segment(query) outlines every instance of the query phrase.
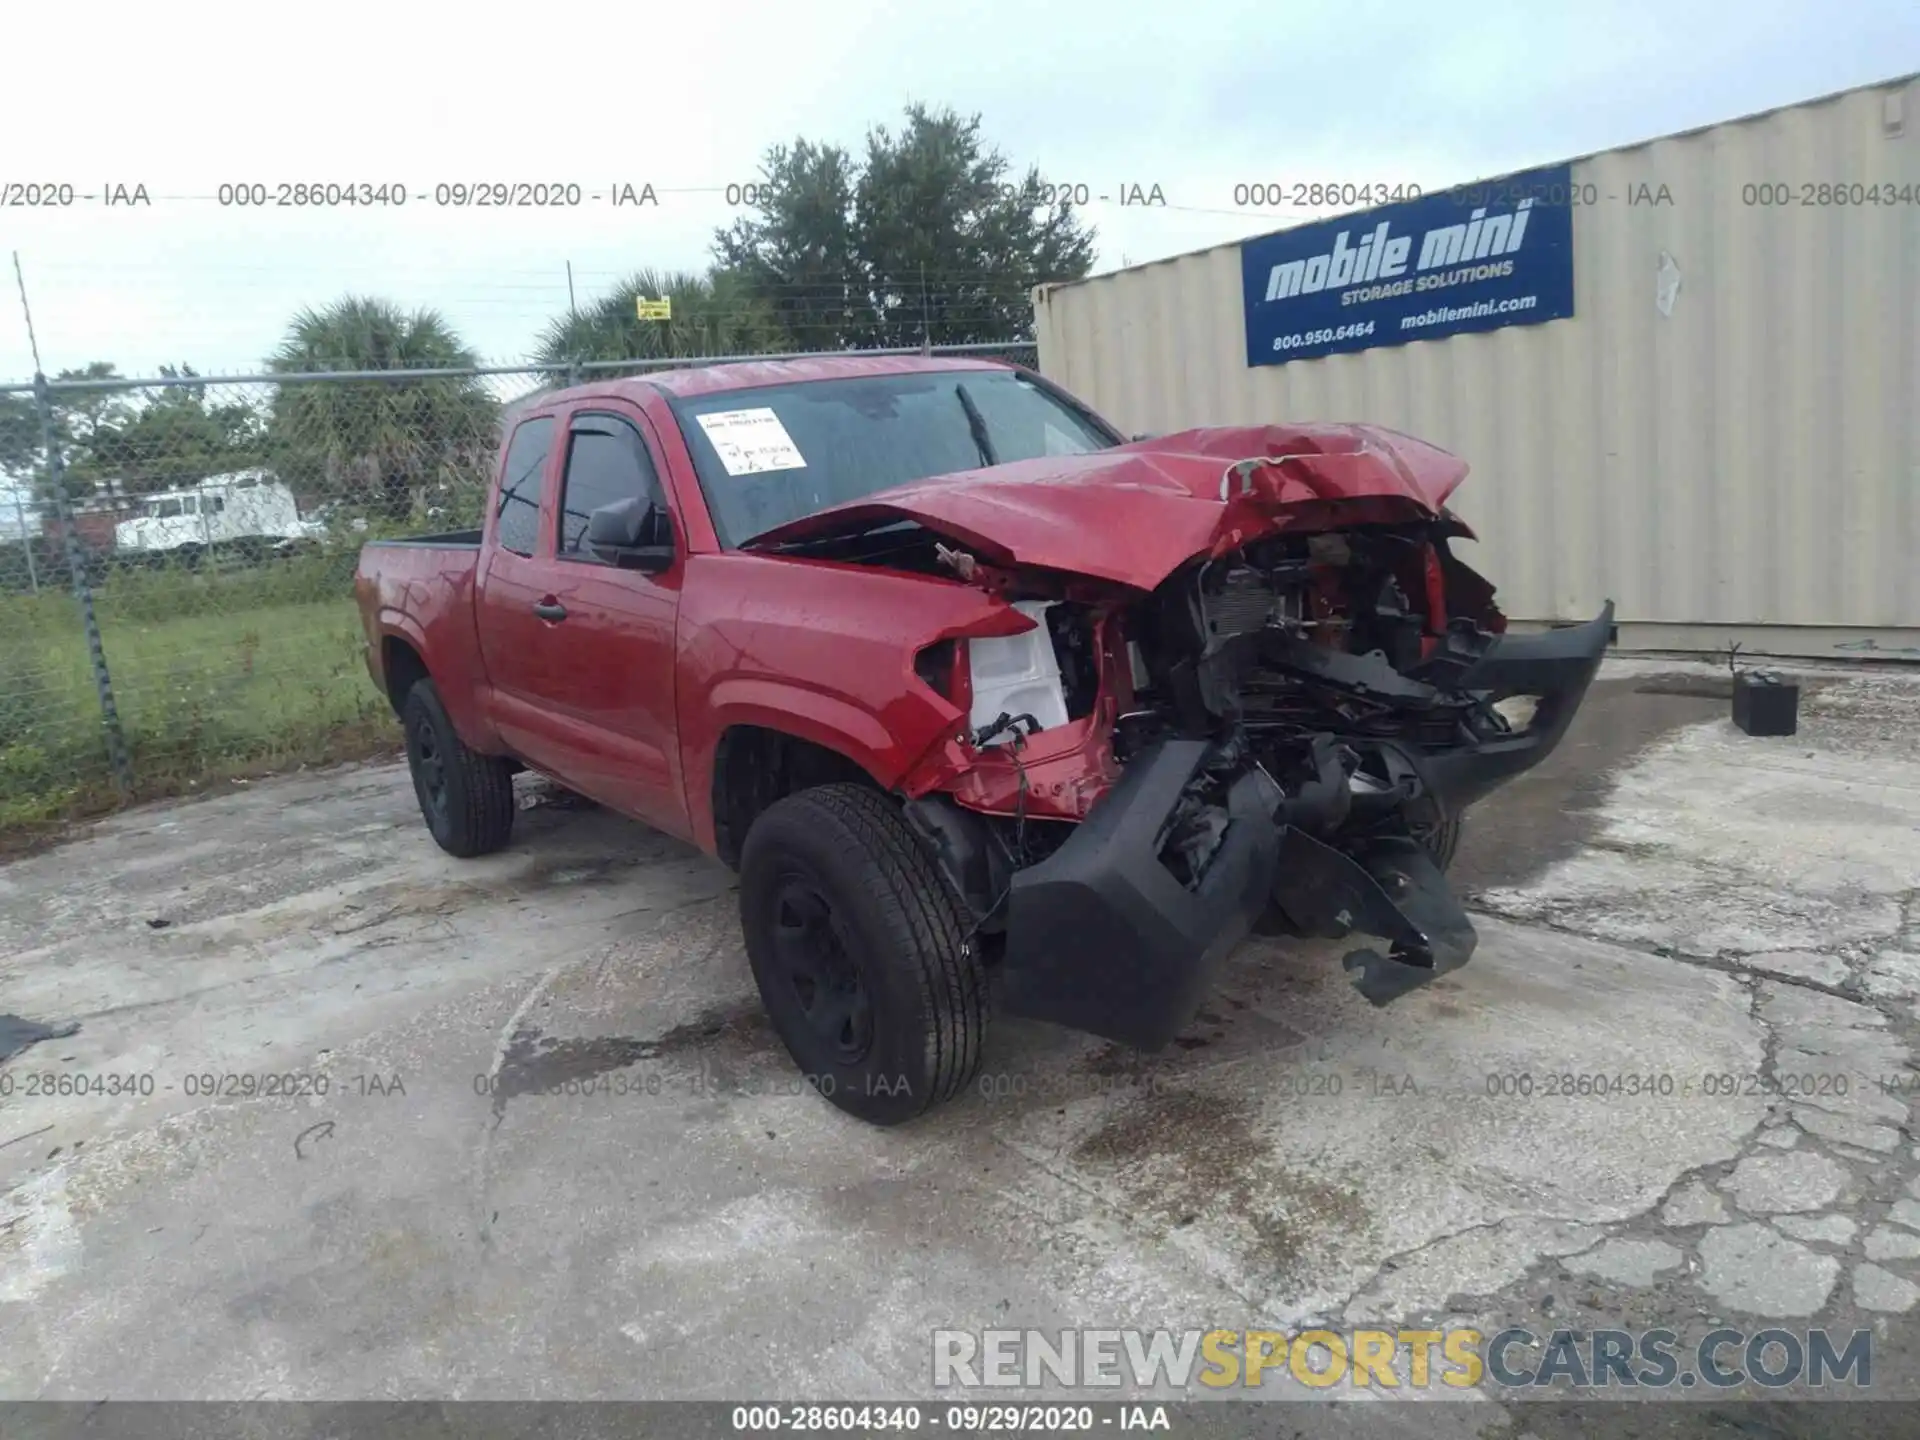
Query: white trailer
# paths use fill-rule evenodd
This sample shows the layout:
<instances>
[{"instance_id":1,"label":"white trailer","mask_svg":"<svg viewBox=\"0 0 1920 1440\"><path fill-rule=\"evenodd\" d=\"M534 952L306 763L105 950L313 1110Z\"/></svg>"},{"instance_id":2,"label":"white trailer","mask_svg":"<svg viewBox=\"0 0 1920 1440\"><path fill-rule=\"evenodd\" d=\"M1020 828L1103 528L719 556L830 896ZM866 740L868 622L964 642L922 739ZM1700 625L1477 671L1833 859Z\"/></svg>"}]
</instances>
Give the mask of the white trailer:
<instances>
[{"instance_id":1,"label":"white trailer","mask_svg":"<svg viewBox=\"0 0 1920 1440\"><path fill-rule=\"evenodd\" d=\"M155 554L190 553L217 548L286 547L299 540L320 538L326 527L301 519L292 490L262 470L210 477L193 487L152 493L145 498L141 515L115 524L115 541L118 551Z\"/></svg>"}]
</instances>

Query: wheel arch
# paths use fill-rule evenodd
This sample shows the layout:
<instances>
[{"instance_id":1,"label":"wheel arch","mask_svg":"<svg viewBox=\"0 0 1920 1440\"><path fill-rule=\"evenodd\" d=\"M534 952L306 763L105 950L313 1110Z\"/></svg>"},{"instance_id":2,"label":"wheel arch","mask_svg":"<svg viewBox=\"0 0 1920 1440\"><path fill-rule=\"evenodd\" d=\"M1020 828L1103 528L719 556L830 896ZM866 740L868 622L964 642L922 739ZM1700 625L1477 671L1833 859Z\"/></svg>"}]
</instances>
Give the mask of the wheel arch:
<instances>
[{"instance_id":1,"label":"wheel arch","mask_svg":"<svg viewBox=\"0 0 1920 1440\"><path fill-rule=\"evenodd\" d=\"M779 800L799 791L837 782L855 783L885 792L888 787L848 747L827 743L791 729L762 723L736 722L723 729L713 751L709 787L715 855L737 871L746 834L759 814Z\"/></svg>"},{"instance_id":2,"label":"wheel arch","mask_svg":"<svg viewBox=\"0 0 1920 1440\"><path fill-rule=\"evenodd\" d=\"M397 716L403 711L407 695L417 683L431 676L419 646L404 634L389 632L383 635L381 643L381 671L388 701Z\"/></svg>"}]
</instances>

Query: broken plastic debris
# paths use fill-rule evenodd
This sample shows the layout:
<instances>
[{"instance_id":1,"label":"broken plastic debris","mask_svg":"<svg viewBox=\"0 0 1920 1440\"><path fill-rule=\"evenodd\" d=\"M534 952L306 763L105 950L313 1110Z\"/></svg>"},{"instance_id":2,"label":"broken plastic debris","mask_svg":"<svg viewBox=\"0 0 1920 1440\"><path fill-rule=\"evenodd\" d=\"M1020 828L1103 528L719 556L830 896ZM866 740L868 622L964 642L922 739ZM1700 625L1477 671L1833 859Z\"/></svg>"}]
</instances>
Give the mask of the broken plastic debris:
<instances>
[{"instance_id":1,"label":"broken plastic debris","mask_svg":"<svg viewBox=\"0 0 1920 1440\"><path fill-rule=\"evenodd\" d=\"M950 567L963 579L972 579L976 571L978 563L975 557L964 551L936 542L936 553L940 561Z\"/></svg>"}]
</instances>

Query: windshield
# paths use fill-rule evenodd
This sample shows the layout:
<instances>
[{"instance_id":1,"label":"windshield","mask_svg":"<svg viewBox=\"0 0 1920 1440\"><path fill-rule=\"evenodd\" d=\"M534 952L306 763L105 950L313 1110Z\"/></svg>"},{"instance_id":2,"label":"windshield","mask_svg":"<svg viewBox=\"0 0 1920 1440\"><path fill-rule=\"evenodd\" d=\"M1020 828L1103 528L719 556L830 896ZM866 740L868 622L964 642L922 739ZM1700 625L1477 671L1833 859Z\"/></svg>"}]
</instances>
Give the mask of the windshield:
<instances>
[{"instance_id":1,"label":"windshield","mask_svg":"<svg viewBox=\"0 0 1920 1440\"><path fill-rule=\"evenodd\" d=\"M910 481L1048 455L1081 455L1121 442L1028 377L1011 371L965 370L804 382L671 400L722 544L732 547L801 517Z\"/></svg>"}]
</instances>

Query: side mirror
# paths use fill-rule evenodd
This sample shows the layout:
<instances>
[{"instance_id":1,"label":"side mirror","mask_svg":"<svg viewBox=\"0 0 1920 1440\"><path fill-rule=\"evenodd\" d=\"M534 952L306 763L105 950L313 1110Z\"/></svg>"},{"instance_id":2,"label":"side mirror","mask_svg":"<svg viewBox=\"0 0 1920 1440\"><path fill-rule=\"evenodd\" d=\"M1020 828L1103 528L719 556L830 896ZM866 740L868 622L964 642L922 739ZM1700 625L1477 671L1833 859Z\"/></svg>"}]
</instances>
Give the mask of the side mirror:
<instances>
[{"instance_id":1,"label":"side mirror","mask_svg":"<svg viewBox=\"0 0 1920 1440\"><path fill-rule=\"evenodd\" d=\"M586 544L596 557L617 566L655 573L669 569L676 555L671 520L665 510L640 497L630 497L590 512Z\"/></svg>"},{"instance_id":2,"label":"side mirror","mask_svg":"<svg viewBox=\"0 0 1920 1440\"><path fill-rule=\"evenodd\" d=\"M1157 432L1139 432L1131 435L1129 444L1157 438Z\"/></svg>"}]
</instances>

